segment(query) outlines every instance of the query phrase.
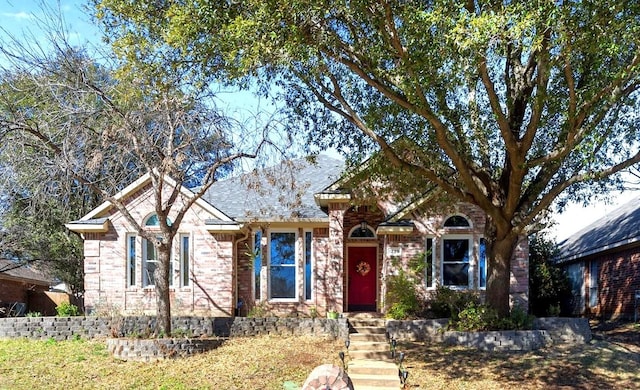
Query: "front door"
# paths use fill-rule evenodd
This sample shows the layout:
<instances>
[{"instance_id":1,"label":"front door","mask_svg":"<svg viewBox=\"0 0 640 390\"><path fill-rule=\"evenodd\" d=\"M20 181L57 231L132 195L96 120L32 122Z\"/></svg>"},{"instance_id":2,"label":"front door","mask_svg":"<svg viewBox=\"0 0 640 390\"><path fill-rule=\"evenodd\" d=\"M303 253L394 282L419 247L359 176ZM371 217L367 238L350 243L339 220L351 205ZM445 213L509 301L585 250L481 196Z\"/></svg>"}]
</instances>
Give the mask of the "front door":
<instances>
[{"instance_id":1,"label":"front door","mask_svg":"<svg viewBox=\"0 0 640 390\"><path fill-rule=\"evenodd\" d=\"M376 311L377 291L377 247L348 247L348 295L347 299L348 305L348 311Z\"/></svg>"}]
</instances>

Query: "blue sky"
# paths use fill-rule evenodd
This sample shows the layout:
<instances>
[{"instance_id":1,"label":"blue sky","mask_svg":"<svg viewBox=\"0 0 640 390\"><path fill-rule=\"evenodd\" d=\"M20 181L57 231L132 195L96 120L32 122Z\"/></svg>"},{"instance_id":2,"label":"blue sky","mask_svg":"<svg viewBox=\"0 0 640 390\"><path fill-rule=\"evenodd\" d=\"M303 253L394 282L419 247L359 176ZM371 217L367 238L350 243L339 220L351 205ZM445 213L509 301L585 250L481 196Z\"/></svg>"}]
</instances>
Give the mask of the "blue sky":
<instances>
[{"instance_id":1,"label":"blue sky","mask_svg":"<svg viewBox=\"0 0 640 390\"><path fill-rule=\"evenodd\" d=\"M565 238L581 229L597 219L601 218L622 204L640 195L640 191L636 190L614 195L611 203L596 202L584 208L582 205L570 204L562 215L557 216L558 225L550 231L560 240ZM36 37L42 33L36 28L38 19L42 18L43 13L40 0L0 0L0 27L18 38L28 31ZM82 8L85 0L43 0L48 8L60 11L66 26L70 43L77 44L87 42L100 43L100 35L97 27L91 24L89 16L85 14ZM259 102L250 92L230 92L220 94L223 103L221 108L229 109L240 112L243 110L254 111L258 106L264 109L270 105L265 101Z\"/></svg>"}]
</instances>

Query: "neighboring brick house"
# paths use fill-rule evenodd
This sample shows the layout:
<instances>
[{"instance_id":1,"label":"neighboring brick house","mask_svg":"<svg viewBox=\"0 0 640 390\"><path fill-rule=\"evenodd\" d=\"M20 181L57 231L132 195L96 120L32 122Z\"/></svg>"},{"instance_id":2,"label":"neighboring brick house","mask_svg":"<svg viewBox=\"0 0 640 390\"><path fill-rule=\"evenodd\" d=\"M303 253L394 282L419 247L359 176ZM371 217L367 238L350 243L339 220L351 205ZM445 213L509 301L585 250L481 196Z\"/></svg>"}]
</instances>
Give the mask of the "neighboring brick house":
<instances>
[{"instance_id":1,"label":"neighboring brick house","mask_svg":"<svg viewBox=\"0 0 640 390\"><path fill-rule=\"evenodd\" d=\"M172 305L175 314L196 313L217 316L246 315L251 308L264 309L283 315L307 315L315 311L323 316L325 312L384 311L385 279L414 256L424 256L428 270L422 290L431 291L440 284L462 289L484 290L486 283L486 265L482 235L486 217L477 207L465 203L454 207L455 212L445 216L425 217L419 201L393 213L381 202L371 205L356 204L348 188L348 180L342 178L343 162L320 154L312 164L306 160L297 160L257 172L218 182L188 212L181 224L174 246ZM66 226L83 234L85 250L85 306L88 312L114 308L125 313L151 312L155 307L154 288L149 273L154 267L154 251L142 240L114 207L105 203L81 219ZM148 177L143 177L118 194L138 221L152 230L155 224ZM528 243L522 239L512 263L512 298L526 308L528 295ZM190 192L184 188L183 195L188 197Z\"/></svg>"},{"instance_id":2,"label":"neighboring brick house","mask_svg":"<svg viewBox=\"0 0 640 390\"><path fill-rule=\"evenodd\" d=\"M640 197L637 197L576 233L559 244L559 254L555 262L565 268L572 285L573 298L571 303L573 314L584 315L606 319L627 318L634 318L634 310L637 295L640 291Z\"/></svg>"},{"instance_id":3,"label":"neighboring brick house","mask_svg":"<svg viewBox=\"0 0 640 390\"><path fill-rule=\"evenodd\" d=\"M55 314L55 311L51 312L55 305L48 304L42 298L43 293L49 290L50 286L54 283L53 279L45 273L28 265L5 259L0 259L0 316L15 315L23 315L30 311L37 311L43 314Z\"/></svg>"}]
</instances>

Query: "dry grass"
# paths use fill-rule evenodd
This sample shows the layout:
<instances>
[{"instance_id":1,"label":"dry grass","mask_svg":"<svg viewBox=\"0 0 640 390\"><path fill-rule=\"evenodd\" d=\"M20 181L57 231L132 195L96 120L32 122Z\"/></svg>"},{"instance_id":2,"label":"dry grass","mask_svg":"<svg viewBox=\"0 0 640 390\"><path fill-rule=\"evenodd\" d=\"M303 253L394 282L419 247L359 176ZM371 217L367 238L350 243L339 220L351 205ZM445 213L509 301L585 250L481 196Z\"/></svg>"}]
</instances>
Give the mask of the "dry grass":
<instances>
[{"instance_id":1,"label":"dry grass","mask_svg":"<svg viewBox=\"0 0 640 390\"><path fill-rule=\"evenodd\" d=\"M85 341L49 342L21 340L0 340L0 389L38 389L42 388L65 389L199 389L283 389L283 382L291 381L301 385L311 370L318 365L326 363L340 364L337 354L343 347L341 342L302 337L264 337L232 339L216 350L189 358L152 363L120 362L107 355L103 340ZM622 389L637 388L640 381L640 328L632 327L623 332L602 334L590 344L579 346L562 346L526 353L486 353L460 348L449 348L414 343L400 344L400 350L407 352L406 365L410 373L408 388L427 389Z\"/></svg>"}]
</instances>

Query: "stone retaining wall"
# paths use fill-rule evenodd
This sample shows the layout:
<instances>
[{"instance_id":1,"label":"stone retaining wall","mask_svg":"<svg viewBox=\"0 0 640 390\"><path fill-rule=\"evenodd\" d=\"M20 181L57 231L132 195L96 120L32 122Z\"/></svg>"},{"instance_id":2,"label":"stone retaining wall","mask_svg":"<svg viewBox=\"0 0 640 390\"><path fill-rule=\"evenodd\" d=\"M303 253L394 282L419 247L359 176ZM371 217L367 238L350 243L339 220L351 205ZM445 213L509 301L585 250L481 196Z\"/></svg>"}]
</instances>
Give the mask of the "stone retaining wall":
<instances>
[{"instance_id":1,"label":"stone retaining wall","mask_svg":"<svg viewBox=\"0 0 640 390\"><path fill-rule=\"evenodd\" d=\"M581 344L589 342L592 337L591 331L587 318L561 318L551 317L534 319L533 330L513 331L467 332L459 332L447 331L448 319L404 321L387 320L387 331L390 337L400 340L421 341L444 343L448 345L458 345L477 348L483 350L531 350L554 344L568 343Z\"/></svg>"},{"instance_id":2,"label":"stone retaining wall","mask_svg":"<svg viewBox=\"0 0 640 390\"><path fill-rule=\"evenodd\" d=\"M34 317L0 318L0 338L21 338L66 340L76 338L137 337L145 337L153 335L156 319L150 316L105 318L104 317ZM191 338L214 337L238 337L268 334L281 335L308 335L346 339L348 335L348 327L346 319L342 318L336 320L321 318L255 318L239 317L233 318L213 317L174 317L172 321L173 334Z\"/></svg>"},{"instance_id":3,"label":"stone retaining wall","mask_svg":"<svg viewBox=\"0 0 640 390\"><path fill-rule=\"evenodd\" d=\"M118 338L108 338L106 342L109 353L114 357L121 360L129 360L149 362L171 358L185 357L215 349L222 344L223 339L187 339L183 338L169 339L140 339Z\"/></svg>"}]
</instances>

